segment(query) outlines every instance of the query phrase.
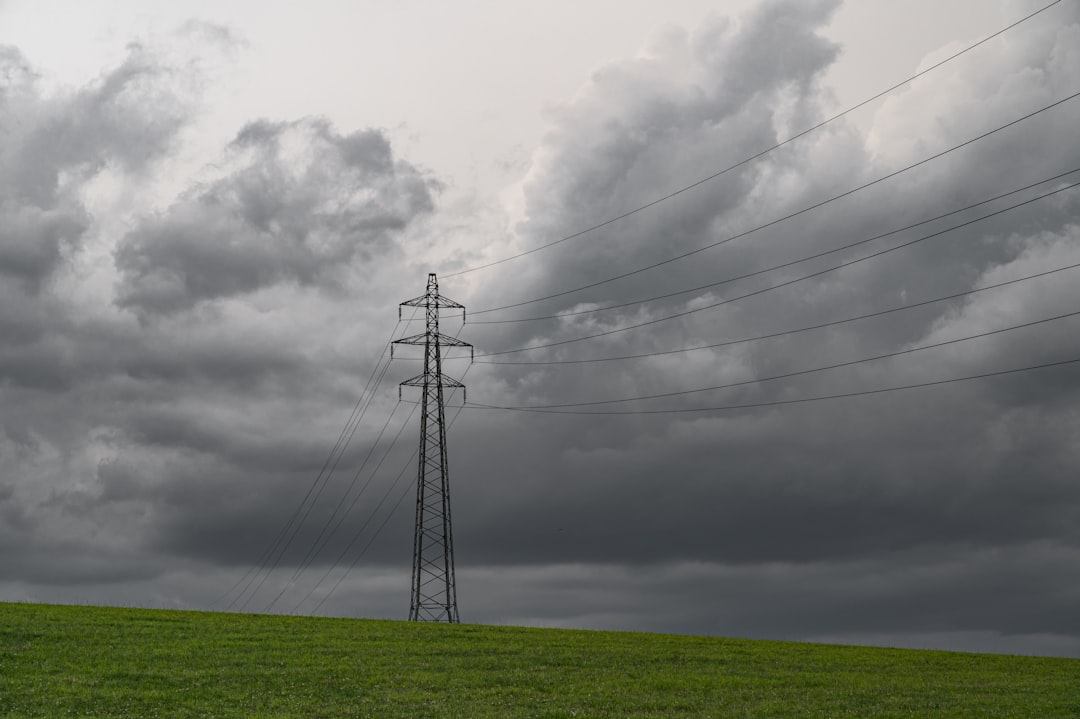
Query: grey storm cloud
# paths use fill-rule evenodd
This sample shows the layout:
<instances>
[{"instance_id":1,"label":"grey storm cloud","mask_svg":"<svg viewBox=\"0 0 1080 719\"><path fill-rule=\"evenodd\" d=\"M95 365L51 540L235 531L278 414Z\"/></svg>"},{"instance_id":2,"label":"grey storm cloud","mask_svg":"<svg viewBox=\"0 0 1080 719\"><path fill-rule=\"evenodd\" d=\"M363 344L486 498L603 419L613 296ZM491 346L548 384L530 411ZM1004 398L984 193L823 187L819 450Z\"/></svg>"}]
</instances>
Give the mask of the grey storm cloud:
<instances>
[{"instance_id":1,"label":"grey storm cloud","mask_svg":"<svg viewBox=\"0 0 1080 719\"><path fill-rule=\"evenodd\" d=\"M272 569L261 559L320 473L330 447L377 365L400 300L419 295L437 247L439 179L403 157L382 130L340 130L319 118L247 123L200 177L158 212L135 214L118 238L101 239L109 254L80 303L50 289L53 277L85 290L63 268L98 228L78 189L104 167L134 184L173 143L183 107L144 49L91 87L44 99L22 55L7 49L0 120L21 142L0 148L0 272L19 281L2 284L0 563L6 587L20 597L206 606L251 569L266 577L242 608L311 609L340 580L324 612L401 617L407 593L416 425L393 385L418 370L403 354L391 364L358 433L293 541ZM463 619L483 621L1080 654L1075 608L1080 564L1080 432L1077 373L1068 366L930 388L800 404L660 415L549 415L464 408L449 432L458 586ZM866 262L708 310L589 340L506 356L485 353L581 337L724 301L974 218L978 209L822 258L653 302L551 320L480 325L480 321L576 312L717 283L889 231L1079 167L1075 132L1080 112L1071 102L954 153L799 217L648 272L506 311L473 312L572 289L714 243L892 172L1063 97L1080 82L1080 9L1062 4L1010 34L898 91L865 116L843 119L653 207L544 251L462 277L442 276L442 292L468 306L470 321L443 324L477 346L479 363L448 362L447 372L465 379L472 403L523 405L600 401L741 382L920 347L1078 310L1080 286L1068 271L872 319L733 345L615 362L509 366L486 362L581 359L660 352L774 333L922 302L1080 263L1080 199L1069 191ZM506 239L480 235L453 253L478 264L557 240L705 177L826 118L832 105L825 75L844 50L822 33L839 3L768 0L738 19L709 19L692 31L663 31L636 56L596 69L573 97L553 109L520 189L520 212ZM585 410L672 409L764 403L910 384L1080 357L1076 317L832 370L637 403L601 404ZM984 206L991 212L1069 182L1068 177ZM317 537L339 519L322 552L307 556ZM51 170L19 168L39 155Z\"/></svg>"},{"instance_id":2,"label":"grey storm cloud","mask_svg":"<svg viewBox=\"0 0 1080 719\"><path fill-rule=\"evenodd\" d=\"M121 273L117 303L146 314L170 313L188 309L203 301L249 293L275 284L291 282L303 285L336 286L342 267L355 261L367 265L397 249L393 238L410 223L433 210L432 192L439 186L410 163L395 159L387 137L377 129L339 135L325 119L310 119L293 122L255 122L243 128L229 147L224 177L192 190L160 216L147 219L126 236L116 250L116 264Z\"/></svg>"},{"instance_id":3,"label":"grey storm cloud","mask_svg":"<svg viewBox=\"0 0 1080 719\"><path fill-rule=\"evenodd\" d=\"M647 571L687 560L746 575L784 565L776 580L798 593L842 566L916 555L928 570L943 556L985 567L996 548L1075 565L1080 509L1076 371L1068 366L978 382L796 406L654 416L469 415L457 432L485 437L483 444L456 438L457 473L474 479L512 470L512 489L458 480L458 554L493 567L585 563ZM557 109L524 186L519 248L542 245L639 206L773 144L825 118L827 95L819 80L839 50L817 33L835 5L769 2L739 23L714 20L691 35L668 34L637 58L598 70L574 100ZM1080 12L1062 7L996 53L951 64L887 99L865 132L843 120L666 202L509 266L478 287L471 311L561 292L719 241L902 168L1069 95L1080 78L1074 61ZM1069 191L887 256L713 310L580 343L484 359L511 361L579 359L663 351L786 330L904 305L1077 263L1079 201ZM1080 167L1073 130L1080 113L1073 101L947 157L796 219L650 272L538 303L476 317L480 320L550 315L627 302L753 272L909 224ZM1079 295L1074 275L1064 273L882 319L718 349L603 364L477 367L470 375L470 398L494 405L541 405L673 392L777 375L920 346L1076 311ZM677 409L779 401L923 382L1080 357L1074 318L895 358L779 381L637 403L599 405L581 410ZM672 299L556 320L472 326L466 336L482 352L569 340L652 320L770 286L866 253L857 250ZM1076 647L1075 628L1058 599L1025 608L1021 563L1001 565L1008 599L953 627L974 632L1005 625L1014 611L1050 616L1040 627L1010 627L1015 632L1055 631ZM828 624L803 615L792 625L872 624L903 610L905 573L883 570L879 582L892 607L851 594L830 597ZM935 617L904 613L894 627L940 632L973 590L943 575ZM777 632L790 600L764 604L774 625L730 603L707 610L730 620L722 631ZM971 212L897 235L893 243L932 233L980 214ZM1067 582L1055 596L1075 596L1076 582Z\"/></svg>"},{"instance_id":4,"label":"grey storm cloud","mask_svg":"<svg viewBox=\"0 0 1080 719\"><path fill-rule=\"evenodd\" d=\"M1066 600L1077 588L1059 573L1075 564L1079 538L1074 373L1059 370L988 382L783 408L651 417L509 415L466 410L450 433L461 604L478 620L660 629L788 638L920 632L926 646L964 646L965 636L996 636L1011 647L1052 646L1070 653L1079 647ZM665 35L639 58L598 70L575 100L556 110L524 188L526 220L517 228L524 248L565 236L769 145L823 115L820 77L838 50L814 31L827 20L832 4L769 3L740 24L713 22L692 35ZM963 117L928 123L921 145L889 157L873 144L895 118L950 107L927 82L885 107L867 136L843 122L699 190L502 271L463 297L449 279L442 291L476 309L558 291L700 246L847 189L965 138ZM664 350L793 328L982 286L1080 261L1076 253L1076 200L1065 195L991 225L728 308L594 341L506 357L511 360L577 358ZM473 367L466 378L473 401L509 404L567 402L679 390L778 374L975 333L1076 309L1076 283L1064 276L930 307L887 323L865 323L744 346L597 366ZM1002 141L845 204L666 270L537 305L536 315L629 300L761 268L912 222L1068 169L1080 158L1044 149L1065 147L1072 109ZM733 390L678 397L648 405L673 408L771 401L924 381L1073 356L1076 334L1049 326L929 353ZM288 519L279 508L252 495L247 505L224 503L192 525L193 509L177 503L156 538L173 552L236 563ZM576 337L720 300L739 289L721 288L659 303L550 322L464 327L480 352ZM384 612L386 573L407 565L408 511L393 516L330 608L346 613L359 604ZM959 69L949 83L977 82L980 73L1028 76L1069 48L1073 20L1033 36L1018 65ZM316 563L319 574L382 496L409 501L408 489L386 479ZM283 587L330 510L319 509L267 584ZM1010 121L1021 108L989 87L968 128L976 135L995 116ZM760 48L784 31L785 62L762 64ZM1068 67L1060 66L1029 97L1051 101ZM759 68L759 89L751 93L730 67ZM748 284L750 290L796 276L797 267ZM399 449L387 465L409 473L408 450ZM975 614L963 609L988 590L998 593ZM1043 586L1049 596L1036 602L1024 587ZM288 590L288 605L303 597L306 586ZM1030 566L1058 567L1033 579ZM530 306L495 317L533 313ZM1040 621L1017 621L1017 610Z\"/></svg>"},{"instance_id":5,"label":"grey storm cloud","mask_svg":"<svg viewBox=\"0 0 1080 719\"><path fill-rule=\"evenodd\" d=\"M88 185L107 173L119 181L145 178L174 148L178 135L192 113L188 78L150 48L132 44L122 62L82 88L46 91L30 61L15 47L0 47L0 126L5 140L0 147L0 286L0 330L5 338L0 348L0 384L58 389L70 385L71 358L78 354L76 337L68 334L77 323L69 305L53 292L57 283L70 277L95 232L95 219L85 205L84 192Z\"/></svg>"},{"instance_id":6,"label":"grey storm cloud","mask_svg":"<svg viewBox=\"0 0 1080 719\"><path fill-rule=\"evenodd\" d=\"M1 155L3 210L18 220L5 224L3 270L23 281L0 284L5 340L0 348L2 480L0 484L0 555L7 577L33 585L81 587L154 580L189 557L234 562L258 553L268 531L292 512L279 501L320 467L329 436L373 356L365 328L338 304L394 279L378 267L399 255L396 239L432 210L438 182L394 155L386 135L377 129L338 134L325 119L248 123L225 149L213 180L193 185L159 214L135 214L125 236L109 238L83 200L88 187L103 173L122 188L145 182L189 116L184 72L160 59L152 48L132 47L128 60L87 87L48 97L39 92L31 66L15 49L5 52L6 87L0 121L22 133ZM117 274L92 270L88 254L109 247ZM259 307L215 302L258 294ZM207 536L228 544L228 552L199 543ZM114 305L99 302L112 279ZM61 237L59 217L71 226ZM359 441L349 460L366 448Z\"/></svg>"},{"instance_id":7,"label":"grey storm cloud","mask_svg":"<svg viewBox=\"0 0 1080 719\"><path fill-rule=\"evenodd\" d=\"M65 254L77 250L90 221L77 193L84 182L111 165L127 172L138 172L167 152L190 112L185 101L168 82L169 70L152 53L134 45L125 60L90 86L76 91L44 96L32 66L15 47L0 47L0 125L5 137L0 156L0 274L35 291L63 261Z\"/></svg>"}]
</instances>

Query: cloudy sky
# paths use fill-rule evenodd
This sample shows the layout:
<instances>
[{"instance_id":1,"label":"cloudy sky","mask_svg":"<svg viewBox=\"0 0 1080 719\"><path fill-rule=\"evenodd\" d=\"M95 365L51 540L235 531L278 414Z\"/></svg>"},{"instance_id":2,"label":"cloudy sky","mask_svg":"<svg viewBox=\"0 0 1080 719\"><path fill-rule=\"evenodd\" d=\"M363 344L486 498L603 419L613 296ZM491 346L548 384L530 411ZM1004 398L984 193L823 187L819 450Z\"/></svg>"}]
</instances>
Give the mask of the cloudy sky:
<instances>
[{"instance_id":1,"label":"cloudy sky","mask_svg":"<svg viewBox=\"0 0 1080 719\"><path fill-rule=\"evenodd\" d=\"M388 340L422 329L397 303L423 293L427 272L439 272L442 293L468 306L468 323L448 312L442 328L476 345L476 357L446 364L470 389L451 398L450 458L460 616L466 621L1080 656L1080 186L1080 4L1074 0L863 1L473 2L452 11L437 3L59 2L0 1L0 599L404 618L408 610L416 414L396 384L421 370L415 353L384 361ZM829 119L926 69L926 74L849 113ZM1049 4L1046 10L951 60L953 55Z\"/></svg>"}]
</instances>

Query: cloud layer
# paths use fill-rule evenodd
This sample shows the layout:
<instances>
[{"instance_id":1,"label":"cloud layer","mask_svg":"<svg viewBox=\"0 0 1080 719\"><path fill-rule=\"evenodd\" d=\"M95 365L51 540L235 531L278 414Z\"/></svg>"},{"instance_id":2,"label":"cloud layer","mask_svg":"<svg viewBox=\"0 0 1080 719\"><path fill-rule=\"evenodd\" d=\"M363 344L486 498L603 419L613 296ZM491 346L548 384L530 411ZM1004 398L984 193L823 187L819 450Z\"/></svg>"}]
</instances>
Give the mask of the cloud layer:
<instances>
[{"instance_id":1,"label":"cloud layer","mask_svg":"<svg viewBox=\"0 0 1080 719\"><path fill-rule=\"evenodd\" d=\"M839 3L768 0L744 15L657 34L637 56L603 65L548 116L548 130L504 207L482 207L483 224L512 216L505 226L467 239L457 215L439 207L439 175L407 161L382 129L340 129L321 117L252 120L167 202L108 217L100 193L129 198L160 174L195 112L182 69L142 46L88 87L46 93L19 50L0 49L0 127L16 141L0 147L0 568L2 597L205 607L231 587L220 607L401 617L407 593L415 424L393 385L417 372L416 361L397 359L382 378L379 354L392 333L419 332L416 323L394 325L397 302L421 294L426 271L453 272L558 240L730 166L824 119L833 109L822 77L844 50L822 34ZM827 401L669 414L579 415L464 409L450 432L460 605L467 620L1080 655L1075 611L1080 563L1080 421L1076 364L993 378ZM1080 168L1074 133L1080 109L1074 100L798 217L728 240L920 161L1066 97L1080 82L1080 10L1066 4L889 96L862 125L843 119L644 211L518 260L443 280L442 291L470 309L462 334L481 354L620 332L446 368L466 380L471 401L512 407L598 401L743 383L730 388L578 408L593 411L757 405L920 383L1080 358L1077 328L1080 296L1072 264L1080 263L1080 195L1068 190L933 238L929 235L1079 180L1072 175L818 259L796 262ZM369 378L383 380L326 487L325 458ZM505 310L484 311L576 289L716 243L718 247L617 280ZM909 247L781 287L782 283L925 236ZM292 516L304 520L280 556L266 551ZM910 305L918 307L805 332L787 331ZM562 364L558 361L650 354L636 360ZM776 334L767 339L674 353L670 351ZM1053 274L971 294L960 294L1053 270ZM804 370L918 350L820 372ZM923 351L918 347L1003 330ZM555 314L558 319L481 324Z\"/></svg>"},{"instance_id":2,"label":"cloud layer","mask_svg":"<svg viewBox=\"0 0 1080 719\"><path fill-rule=\"evenodd\" d=\"M879 632L946 631L1061 634L1062 646L1076 646L1065 600L1077 587L1046 588L1051 606L1030 606L1032 579L1017 568L1025 562L1076 561L1078 520L1076 370L1065 367L987 381L770 409L649 416L521 416L471 422L491 442L467 458L470 476L487 476L511 465L515 492L480 490L457 504L482 506L458 543L491 564L593 562L651 573L687 560L730 580L682 592L719 598L696 613L688 601L657 602L739 634L791 633L784 616L801 627L876 624ZM743 21L708 23L692 35L667 34L638 58L598 71L573 101L558 110L523 188L525 219L518 228L519 248L535 247L629 210L778 142L824 117L828 95L816 82L837 51L815 33L833 6L766 3ZM572 289L720 241L916 163L1065 97L1075 86L1076 11L1062 9L1062 15L1016 35L999 51L957 62L895 94L879 108L867 135L841 121L662 204L523 261L478 293L478 310ZM1076 194L1066 192L876 259L712 310L552 349L490 357L496 361L556 361L665 351L769 334L954 294L1078 263ZM1068 129L1079 119L1075 103L1067 103L1001 133L811 213L628 279L476 319L540 316L615 305L759 271L942 214L1080 166ZM554 404L663 393L785 374L964 337L1076 311L1079 299L1074 276L1066 273L874 320L722 348L611 363L483 367L490 405ZM585 407L589 410L676 409L771 402L939 380L1079 357L1075 317L844 369L649 402ZM854 250L672 299L557 320L476 326L469 339L492 351L564 341L650 321L759 290L934 232L1035 196L1030 191ZM740 584L766 576L800 595L836 581L837 573L865 570L874 583L874 598L852 584L808 606L761 593L731 604ZM536 446L524 461L492 448L523 434ZM910 582L926 574L926 615L911 610ZM961 620L962 606L992 592L1002 602ZM780 64L758 63L759 47L785 47ZM1044 617L1036 627L1010 621L1016 615ZM998 553L1027 559L993 565ZM667 628L692 631L673 618Z\"/></svg>"}]
</instances>

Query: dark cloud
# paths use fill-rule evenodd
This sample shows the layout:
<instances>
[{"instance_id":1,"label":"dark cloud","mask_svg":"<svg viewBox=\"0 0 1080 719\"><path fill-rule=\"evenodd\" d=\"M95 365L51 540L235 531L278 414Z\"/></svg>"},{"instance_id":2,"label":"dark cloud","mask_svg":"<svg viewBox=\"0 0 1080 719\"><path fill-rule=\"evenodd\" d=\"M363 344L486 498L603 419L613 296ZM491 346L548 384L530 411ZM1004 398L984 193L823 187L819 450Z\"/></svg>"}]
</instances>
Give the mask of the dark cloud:
<instances>
[{"instance_id":1,"label":"dark cloud","mask_svg":"<svg viewBox=\"0 0 1080 719\"><path fill-rule=\"evenodd\" d=\"M723 597L713 631L779 636L871 631L1048 633L1077 640L1072 622L1019 589L960 618L975 597L1033 581L1020 562L1001 561L995 586L985 585L997 550L1074 565L1078 543L1076 369L1065 367L992 380L790 407L655 417L473 416L462 432L488 440L456 442L458 553L488 566L567 566L583 563L624 568L632 608L581 621L617 626L642 613L679 632L707 625L706 616L667 594L648 606L675 606L692 620L661 619L637 603L655 595L632 575L690 560L718 570L725 579L677 586L670 593ZM641 58L598 72L572 103L559 110L524 186L525 220L519 229L521 247L535 246L626 211L780 140L826 115L817 79L836 51L814 32L831 7L766 2L742 24L714 23L690 37L672 36ZM720 240L893 171L1062 98L1076 85L1076 70L1061 63L1080 25L1075 9L1016 36L1008 50L951 66L890 98L877 113L867 137L843 121L662 205L510 266L478 288L472 309L495 306L575 287ZM704 313L582 343L496 359L584 358L665 350L775 332L966 290L1076 262L1077 197L1071 192L866 263ZM476 319L530 316L624 302L757 270L908 224L1078 166L1080 156L1067 136L1080 111L1069 103L1008 131L850 198L685 261L591 290ZM1076 310L1076 277L1064 274L904 315L728 348L603 365L480 368L469 378L477 401L508 405L569 402L675 391L791 372L950 339ZM721 391L592 409L679 408L775 401L928 381L1080 357L1073 319L864 365ZM860 256L851 252L732 285L656 303L564 320L474 327L468 337L484 351L572 339L716 302ZM893 558L916 554L929 566L948 556L956 566L980 565L980 579L962 572L917 598ZM807 610L787 593L810 598L836 565L867 569L881 562L872 601L848 583ZM740 594L736 583L759 572L775 581L767 600ZM941 221L875 244L873 250L948 227ZM1078 589L1071 580L1046 589L1057 607ZM760 52L777 44L774 32L787 32L775 64ZM1051 618L1028 626L1010 620L1017 613ZM512 490L477 479L501 474Z\"/></svg>"},{"instance_id":2,"label":"dark cloud","mask_svg":"<svg viewBox=\"0 0 1080 719\"><path fill-rule=\"evenodd\" d=\"M801 406L660 417L581 417L466 413L450 434L460 599L469 620L693 632L781 638L919 637L920 645L1076 653L1079 645L1069 610L1078 543L1076 372L1066 368L996 380ZM557 110L524 187L525 221L518 227L520 247L532 247L629 209L770 144L823 114L821 89L815 84L837 49L814 33L832 7L771 3L741 23L711 23L692 36L669 35L640 58L599 70L573 102ZM558 291L712 242L875 178L1016 116L1021 107L989 87L968 118L947 115L949 128L922 128L921 142L896 151L881 138L896 115L917 117L934 104L917 88L880 110L869 137L843 123L646 213L484 276L470 286L447 281L444 292L476 309ZM772 332L960 291L1075 262L1076 201L1066 196L894 255L718 310L598 340L509 358L573 358L662 350ZM1064 275L899 316L743 346L606 365L470 369L470 397L496 404L567 402L679 390L793 371L971 334L1076 309L1076 284ZM779 228L653 273L513 312L543 314L629 300L758 269L910 223L1071 167L1080 157L1046 150L1068 146L1060 116ZM650 403L649 408L771 401L940 379L1076 355L1074 320L827 373ZM406 595L410 513L399 512L376 538L374 529L407 486L389 487L395 470L411 471L407 450L399 451L312 572L285 593L285 609L300 601L354 532L368 553L324 609L395 616L393 591ZM571 338L688 309L799 275L796 267L742 285L561 322L466 328L481 351ZM163 546L232 564L240 537L274 536L271 507L219 507L197 533L185 531L182 507L159 538ZM1014 66L957 70L956 84L975 73L1026 75L1067 44L1068 30L1029 39L1041 48ZM319 507L267 583L279 590L331 509ZM787 54L778 63L759 52L781 31ZM1029 95L1036 104L1062 82L1057 76ZM339 576L340 567L313 595L317 600Z\"/></svg>"},{"instance_id":3,"label":"dark cloud","mask_svg":"<svg viewBox=\"0 0 1080 719\"><path fill-rule=\"evenodd\" d=\"M159 212L139 212L118 239L106 238L78 192L107 168L134 186L174 141L181 104L133 101L176 91L145 49L91 87L45 101L24 58L7 50L0 124L19 129L20 144L0 148L0 198L9 233L0 247L0 271L20 281L0 284L0 458L0 568L12 597L206 606L254 567L310 490L318 498L298 532L245 609L291 610L311 611L342 578L321 612L402 617L407 594L416 429L393 384L416 373L417 362L394 361L327 487L312 485L392 331L396 302L418 295L436 256L478 262L543 244L643 204L784 139L830 113L823 75L843 50L821 34L837 3L769 0L740 19L708 20L692 33L666 32L634 58L600 67L574 97L553 110L520 191L520 215L508 242L472 237L433 211L438 181L401 157L381 130L337 130L326 120L260 121L244 125L211 168ZM574 416L464 410L449 434L460 598L466 620L1080 655L1080 629L1073 618L1080 561L1078 369L1067 366L1005 377L805 404L670 415ZM841 121L655 207L514 263L443 281L443 293L478 310L574 288L732 236L899 169L1058 99L1077 85L1078 10L1061 8L894 94L869 116ZM550 360L654 352L756 336L910 304L1080 262L1080 199L1066 193L815 279L644 328L504 358ZM1074 274L1062 273L901 313L745 344L612 363L538 366L473 365L465 378L472 401L513 406L601 400L740 382L889 353L1076 311L1080 295ZM753 272L919 221L1080 165L1073 134L1080 110L1069 104L799 218L622 281L477 319L544 315L636 300ZM596 410L764 403L938 380L1080 356L1075 318L828 371L639 403L597 405ZM811 262L656 302L550 321L464 327L479 353L580 337L733 298L973 218L973 211ZM84 276L64 269L93 236L105 261ZM350 512L316 557L308 550L340 517ZM49 169L21 171L38 154ZM49 144L50 126L72 136Z\"/></svg>"},{"instance_id":4,"label":"dark cloud","mask_svg":"<svg viewBox=\"0 0 1080 719\"><path fill-rule=\"evenodd\" d=\"M311 119L288 123L255 122L242 129L230 146L223 178L192 190L161 216L147 219L123 239L116 252L116 262L121 274L118 303L146 315L187 310L202 301L250 293L281 282L313 286L338 286L343 267L353 263L368 266L397 250L393 238L411 222L433 210L432 191L438 186L409 163L394 159L388 139L377 129L339 135L325 119Z\"/></svg>"}]
</instances>

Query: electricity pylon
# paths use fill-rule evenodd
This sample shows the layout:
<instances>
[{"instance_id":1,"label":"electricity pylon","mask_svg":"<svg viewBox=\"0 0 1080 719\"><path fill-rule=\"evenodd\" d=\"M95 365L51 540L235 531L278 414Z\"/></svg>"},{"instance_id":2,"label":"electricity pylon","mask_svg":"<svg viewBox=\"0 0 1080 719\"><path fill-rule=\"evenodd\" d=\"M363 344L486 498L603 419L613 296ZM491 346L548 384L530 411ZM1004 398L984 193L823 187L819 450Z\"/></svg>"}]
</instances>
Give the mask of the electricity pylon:
<instances>
[{"instance_id":1,"label":"electricity pylon","mask_svg":"<svg viewBox=\"0 0 1080 719\"><path fill-rule=\"evenodd\" d=\"M399 317L403 306L425 308L427 330L423 333L397 340L393 344L423 345L425 349L423 374L401 382L401 386L422 387L418 473L411 595L409 621L459 622L456 595L449 488L444 401L444 387L464 388L462 382L442 374L441 347L472 347L472 345L439 332L439 308L460 308L464 312L464 306L440 295L435 273L429 273L426 294L399 304Z\"/></svg>"}]
</instances>

